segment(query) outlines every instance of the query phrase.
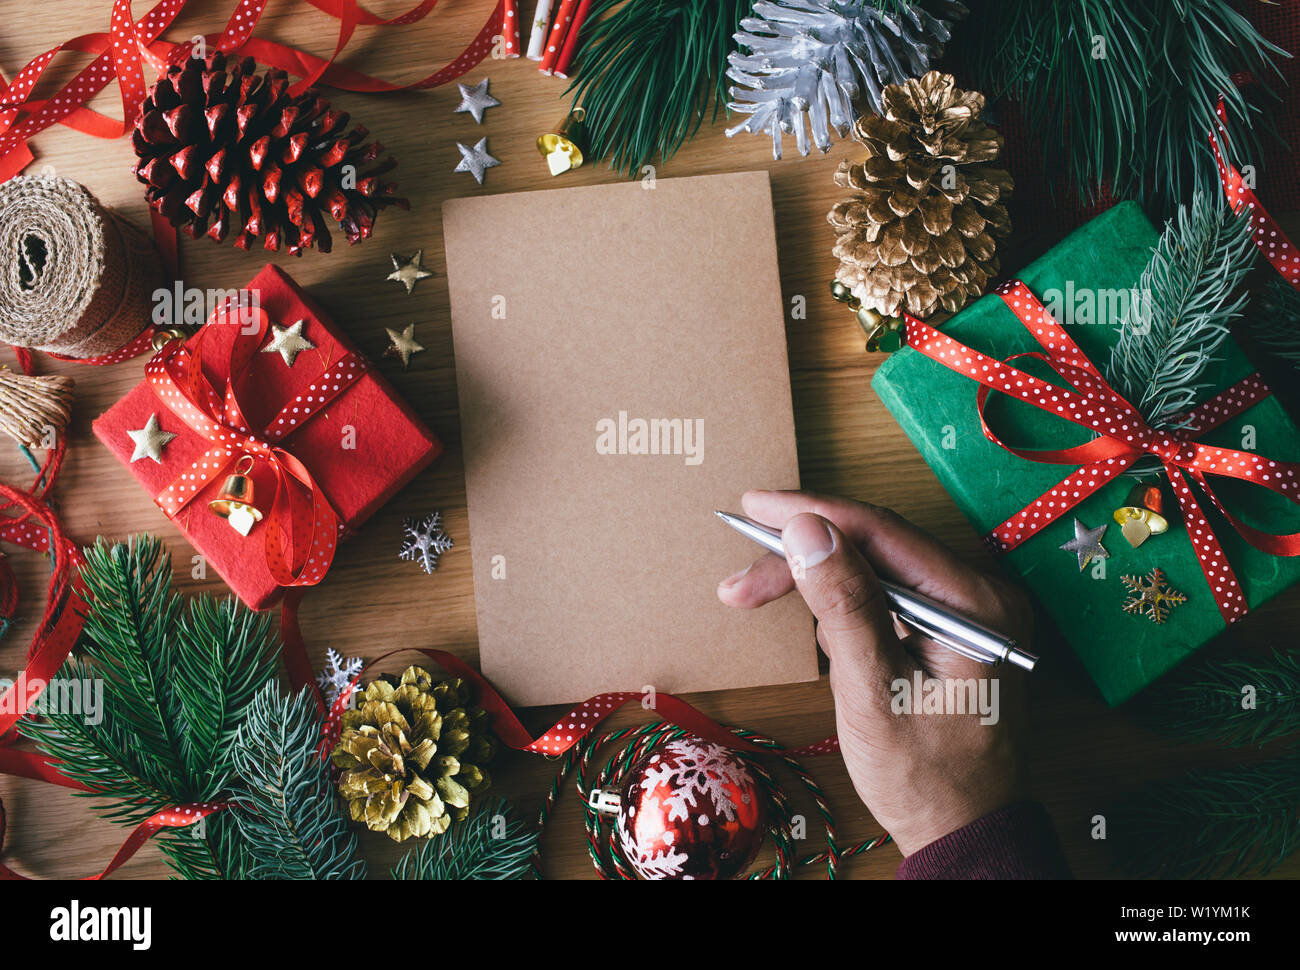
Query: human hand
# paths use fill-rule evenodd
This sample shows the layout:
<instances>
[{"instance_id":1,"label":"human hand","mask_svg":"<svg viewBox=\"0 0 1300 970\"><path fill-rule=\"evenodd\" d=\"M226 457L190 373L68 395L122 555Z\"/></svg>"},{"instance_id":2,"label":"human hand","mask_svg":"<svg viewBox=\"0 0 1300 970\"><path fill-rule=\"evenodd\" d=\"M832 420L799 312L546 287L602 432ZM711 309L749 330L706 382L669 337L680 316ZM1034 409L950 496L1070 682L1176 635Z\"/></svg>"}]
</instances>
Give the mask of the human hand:
<instances>
[{"instance_id":1,"label":"human hand","mask_svg":"<svg viewBox=\"0 0 1300 970\"><path fill-rule=\"evenodd\" d=\"M1008 666L993 667L968 659L912 631L892 618L878 576L906 586L1027 645L1032 619L1027 599L1017 588L968 566L943 545L890 510L843 499L798 492L749 491L741 502L746 515L781 530L788 559L769 553L719 585L718 596L727 606L756 608L798 588L817 620L817 641L830 660L830 678L842 755L859 796L906 855L996 809L1025 798L1020 738L1023 715L1023 672ZM933 677L949 688L959 681L976 684L975 699L994 702L985 724L976 705L968 703L964 713L921 713L922 698L915 697L901 714L896 699L905 689L914 692L918 670L927 681Z\"/></svg>"}]
</instances>

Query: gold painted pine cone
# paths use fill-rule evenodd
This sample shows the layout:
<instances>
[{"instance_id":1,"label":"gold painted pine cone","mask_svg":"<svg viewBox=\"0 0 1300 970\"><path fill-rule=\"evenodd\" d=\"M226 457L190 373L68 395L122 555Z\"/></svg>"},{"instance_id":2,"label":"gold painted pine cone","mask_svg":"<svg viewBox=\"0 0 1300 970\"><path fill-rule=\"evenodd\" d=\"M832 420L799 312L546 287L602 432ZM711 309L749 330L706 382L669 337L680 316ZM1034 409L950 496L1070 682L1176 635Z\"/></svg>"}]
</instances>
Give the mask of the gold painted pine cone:
<instances>
[{"instance_id":1,"label":"gold painted pine cone","mask_svg":"<svg viewBox=\"0 0 1300 970\"><path fill-rule=\"evenodd\" d=\"M397 679L387 677L374 680L360 697L357 709L344 712L341 739L332 754L332 763L342 770L338 790L348 804L352 819L397 841L441 834L454 822L466 818L471 797L486 790L491 780L483 766L494 756L496 744L489 730L489 715L480 707L470 705L470 685L458 677L435 682L425 669L412 665Z\"/></svg>"},{"instance_id":2,"label":"gold painted pine cone","mask_svg":"<svg viewBox=\"0 0 1300 970\"><path fill-rule=\"evenodd\" d=\"M1000 153L1003 138L979 119L985 103L981 94L956 88L953 77L933 70L922 77L883 89L883 115L865 114L854 125L854 136L868 152L862 163L840 162L835 183L856 192L833 207L827 218L838 234L833 254L841 260L835 276L867 307L892 318L905 310L922 319L941 309L952 314L981 293L998 268L995 239L1011 232L1005 201L1013 186L1007 171L992 164Z\"/></svg>"}]
</instances>

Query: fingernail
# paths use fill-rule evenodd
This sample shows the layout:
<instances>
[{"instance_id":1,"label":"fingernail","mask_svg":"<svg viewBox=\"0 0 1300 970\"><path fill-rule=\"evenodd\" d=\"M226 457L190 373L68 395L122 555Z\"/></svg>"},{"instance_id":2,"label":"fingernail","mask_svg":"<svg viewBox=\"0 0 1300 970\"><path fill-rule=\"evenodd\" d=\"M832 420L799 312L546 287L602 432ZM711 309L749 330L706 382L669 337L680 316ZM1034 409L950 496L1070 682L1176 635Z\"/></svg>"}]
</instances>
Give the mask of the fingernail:
<instances>
[{"instance_id":1,"label":"fingernail","mask_svg":"<svg viewBox=\"0 0 1300 970\"><path fill-rule=\"evenodd\" d=\"M719 583L719 587L725 589L732 587L740 581L752 568L753 564L750 565Z\"/></svg>"},{"instance_id":2,"label":"fingernail","mask_svg":"<svg viewBox=\"0 0 1300 970\"><path fill-rule=\"evenodd\" d=\"M806 569L815 567L827 558L835 550L835 539L826 522L816 515L804 514L797 517L788 524L783 534L783 541L787 556L793 565L799 565Z\"/></svg>"}]
</instances>

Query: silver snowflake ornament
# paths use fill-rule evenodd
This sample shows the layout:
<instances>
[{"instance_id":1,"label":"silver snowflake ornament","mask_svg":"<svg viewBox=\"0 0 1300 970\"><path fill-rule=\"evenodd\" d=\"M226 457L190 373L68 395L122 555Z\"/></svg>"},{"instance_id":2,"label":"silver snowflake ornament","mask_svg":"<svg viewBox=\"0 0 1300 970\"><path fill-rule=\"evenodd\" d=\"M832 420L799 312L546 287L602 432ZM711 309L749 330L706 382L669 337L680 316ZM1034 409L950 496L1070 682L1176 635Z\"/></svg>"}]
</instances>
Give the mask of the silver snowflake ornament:
<instances>
[{"instance_id":1,"label":"silver snowflake ornament","mask_svg":"<svg viewBox=\"0 0 1300 970\"><path fill-rule=\"evenodd\" d=\"M771 135L774 159L782 158L782 134L794 133L800 155L808 156L811 143L824 153L831 148L831 128L843 139L863 109L880 110L883 87L926 74L951 36L950 23L969 11L957 0L906 0L885 10L872 0L755 0L752 17L743 18L734 37L738 48L729 55L727 76L738 85L730 88L728 109L750 117L726 132L728 138L742 131Z\"/></svg>"},{"instance_id":2,"label":"silver snowflake ornament","mask_svg":"<svg viewBox=\"0 0 1300 970\"><path fill-rule=\"evenodd\" d=\"M500 165L500 161L487 152L487 138L483 137L472 148L461 143L456 144L462 156L461 160L453 171L471 173L479 184L483 183L486 169Z\"/></svg>"},{"instance_id":3,"label":"silver snowflake ornament","mask_svg":"<svg viewBox=\"0 0 1300 970\"><path fill-rule=\"evenodd\" d=\"M453 540L442 530L442 517L439 511L421 518L406 518L403 525L405 535L399 558L403 560L418 562L424 571L431 574L437 567L440 556L453 546Z\"/></svg>"},{"instance_id":4,"label":"silver snowflake ornament","mask_svg":"<svg viewBox=\"0 0 1300 970\"><path fill-rule=\"evenodd\" d=\"M345 658L337 651L329 647L326 654L327 666L317 674L316 681L324 696L327 706L332 707L337 701L342 692L349 687L359 675L364 665L363 659L357 658Z\"/></svg>"}]
</instances>

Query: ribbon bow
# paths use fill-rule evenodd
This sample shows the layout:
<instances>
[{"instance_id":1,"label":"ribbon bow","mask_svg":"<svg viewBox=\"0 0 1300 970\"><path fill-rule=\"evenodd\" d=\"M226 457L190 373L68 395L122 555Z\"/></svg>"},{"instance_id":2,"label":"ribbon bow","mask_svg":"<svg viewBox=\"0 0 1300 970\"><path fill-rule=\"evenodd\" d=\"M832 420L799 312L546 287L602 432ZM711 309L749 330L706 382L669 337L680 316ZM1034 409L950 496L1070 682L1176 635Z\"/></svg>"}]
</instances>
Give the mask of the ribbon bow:
<instances>
[{"instance_id":1,"label":"ribbon bow","mask_svg":"<svg viewBox=\"0 0 1300 970\"><path fill-rule=\"evenodd\" d=\"M275 481L274 497L263 524L267 567L278 584L286 587L315 585L324 578L332 560L341 526L340 519L302 462L279 444L314 415L323 410L367 371L367 361L354 351L331 363L309 388L293 397L260 433L252 432L239 398L252 358L259 350L271 323L263 309L228 303L215 310L207 325L188 341L174 340L160 350L144 368L159 400L212 446L156 496L155 502L170 518L175 516L245 454L269 466ZM228 376L220 392L203 372L203 342L216 326L239 326L230 354Z\"/></svg>"},{"instance_id":2,"label":"ribbon bow","mask_svg":"<svg viewBox=\"0 0 1300 970\"><path fill-rule=\"evenodd\" d=\"M998 552L1009 551L1067 512L1145 455L1157 457L1168 475L1201 568L1225 622L1232 623L1246 614L1248 608L1238 581L1188 481L1193 482L1241 536L1253 546L1274 555L1300 556L1300 534L1274 535L1252 528L1226 510L1209 485L1207 474L1257 483L1300 505L1300 464L1267 459L1245 451L1201 444L1196 439L1272 394L1257 373L1253 374L1190 411L1177 422L1187 430L1153 430L1132 404L1114 390L1061 326L1020 280L1003 284L997 292L1043 348L1001 361L976 351L916 319L906 316L907 344L942 364L981 383L977 404L984 434L995 444L1029 461L1080 465L1072 474L990 532L984 540ZM1079 425L1098 436L1084 444L1057 450L1019 450L998 439L984 416L989 391L1001 392ZM1072 388L1055 385L1016 368L1009 361L1028 356L1048 363Z\"/></svg>"}]
</instances>

